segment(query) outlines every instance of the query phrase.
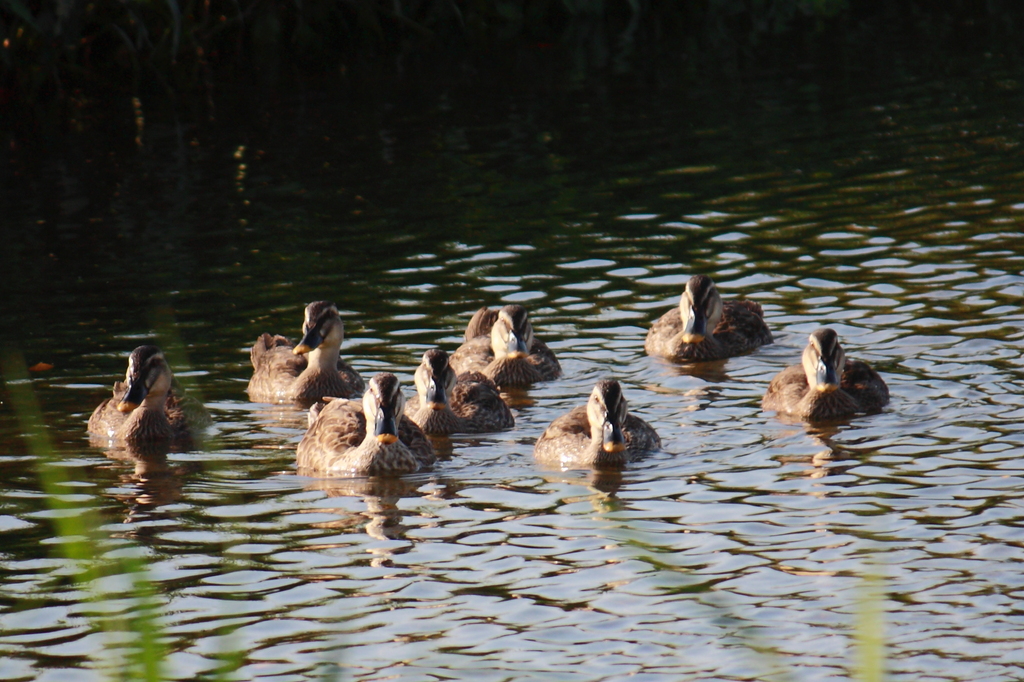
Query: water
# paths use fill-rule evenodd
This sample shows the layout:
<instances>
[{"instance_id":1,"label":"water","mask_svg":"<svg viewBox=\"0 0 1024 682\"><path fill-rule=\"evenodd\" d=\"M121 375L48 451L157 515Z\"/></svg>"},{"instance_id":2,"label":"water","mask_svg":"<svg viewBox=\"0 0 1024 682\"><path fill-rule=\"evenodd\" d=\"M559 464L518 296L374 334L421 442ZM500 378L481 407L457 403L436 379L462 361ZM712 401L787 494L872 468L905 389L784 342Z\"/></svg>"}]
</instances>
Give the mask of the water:
<instances>
[{"instance_id":1,"label":"water","mask_svg":"<svg viewBox=\"0 0 1024 682\"><path fill-rule=\"evenodd\" d=\"M1022 335L1024 176L1021 77L989 62L975 69L912 77L771 79L692 92L649 86L551 95L452 91L359 103L309 102L257 111L247 123L191 130L153 123L141 149L73 139L40 155L12 152L2 195L17 234L3 254L5 342L54 367L31 381L57 450L71 506L100 508L103 557L140 556L156 582L169 679L191 680L238 654L238 679L308 680L327 673L355 679L614 679L829 680L852 676L857 613L870 606L871 576L881 576L888 666L898 680L1009 680L1019 678L1024 510ZM514 431L451 440L450 455L433 472L391 480L315 480L294 475L294 449L303 431L303 412L247 402L248 347L263 330L297 336L305 302L335 299L347 326L343 354L362 374L394 370L409 388L422 350L437 345L453 351L476 307L516 301L529 307L535 330L559 355L566 376L520 396ZM0 677L11 680L100 680L132 641L116 616L131 609L113 575L90 603L55 541L49 508L13 411L1 410ZM153 339L166 348L178 375L207 402L216 422L203 449L142 463L113 458L88 444L84 424L136 345ZM849 356L872 362L889 384L893 402L883 413L819 428L763 414L758 402L773 374L797 360L809 332L825 323L838 331ZM750 356L683 368L643 355L645 329L677 299L688 276L699 271L714 277L724 295L760 301L777 342ZM619 474L542 470L532 461L532 443L551 419L584 401L596 379L618 377L632 410L657 427L665 447Z\"/></svg>"}]
</instances>

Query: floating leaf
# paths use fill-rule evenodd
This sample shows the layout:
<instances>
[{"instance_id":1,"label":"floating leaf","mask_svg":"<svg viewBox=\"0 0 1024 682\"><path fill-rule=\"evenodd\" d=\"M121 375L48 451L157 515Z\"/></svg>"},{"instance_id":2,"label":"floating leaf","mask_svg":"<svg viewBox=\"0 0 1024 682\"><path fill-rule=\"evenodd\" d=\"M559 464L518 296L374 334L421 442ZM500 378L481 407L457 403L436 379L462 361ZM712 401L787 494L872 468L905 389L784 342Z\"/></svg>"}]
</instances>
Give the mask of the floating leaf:
<instances>
[{"instance_id":1,"label":"floating leaf","mask_svg":"<svg viewBox=\"0 0 1024 682\"><path fill-rule=\"evenodd\" d=\"M54 365L47 363L43 362L39 362L28 368L32 372L38 372L47 371L53 369Z\"/></svg>"}]
</instances>

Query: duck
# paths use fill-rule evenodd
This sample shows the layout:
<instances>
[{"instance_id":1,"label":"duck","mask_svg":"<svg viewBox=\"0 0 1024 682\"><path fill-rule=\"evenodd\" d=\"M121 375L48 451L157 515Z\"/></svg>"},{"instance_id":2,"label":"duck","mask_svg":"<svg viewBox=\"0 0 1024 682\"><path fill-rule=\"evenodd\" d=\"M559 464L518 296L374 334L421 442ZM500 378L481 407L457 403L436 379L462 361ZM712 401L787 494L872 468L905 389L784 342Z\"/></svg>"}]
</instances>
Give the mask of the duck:
<instances>
[{"instance_id":1,"label":"duck","mask_svg":"<svg viewBox=\"0 0 1024 682\"><path fill-rule=\"evenodd\" d=\"M661 448L661 440L654 428L644 420L629 413L620 384L611 378L597 382L585 406L579 406L554 420L541 435L535 444L534 457L541 463L563 469L580 468L611 469L621 468L640 453Z\"/></svg>"},{"instance_id":2,"label":"duck","mask_svg":"<svg viewBox=\"0 0 1024 682\"><path fill-rule=\"evenodd\" d=\"M151 445L174 443L189 447L193 441L211 421L205 408L197 401L184 398L173 389L173 374L162 351L157 346L143 345L134 349L129 356L125 380L114 382L112 395L96 407L89 419L87 428L90 433L121 445L140 448Z\"/></svg>"},{"instance_id":3,"label":"duck","mask_svg":"<svg viewBox=\"0 0 1024 682\"><path fill-rule=\"evenodd\" d=\"M687 282L678 307L663 314L649 329L645 342L645 350L648 355L663 357L673 361L694 362L724 359L751 352L761 346L773 343L772 333L765 322L762 308L757 302L741 300L723 301L712 279L705 275L694 275Z\"/></svg>"},{"instance_id":4,"label":"duck","mask_svg":"<svg viewBox=\"0 0 1024 682\"><path fill-rule=\"evenodd\" d=\"M479 372L492 381L501 389L509 387L527 387L539 381L552 380L562 375L561 367L553 352L541 341L536 338L525 308L517 303L497 309L480 308L470 321L465 332L465 341L452 355L450 362L456 373Z\"/></svg>"},{"instance_id":5,"label":"duck","mask_svg":"<svg viewBox=\"0 0 1024 682\"><path fill-rule=\"evenodd\" d=\"M359 397L365 389L364 381L357 371L340 359L340 348L344 338L344 326L336 305L329 301L315 301L305 308L302 340L295 346L287 337L263 333L249 352L254 371L247 388L250 399L256 402L278 403L297 402L309 405L327 396L346 398Z\"/></svg>"},{"instance_id":6,"label":"duck","mask_svg":"<svg viewBox=\"0 0 1024 682\"><path fill-rule=\"evenodd\" d=\"M297 464L300 474L323 477L393 475L411 473L431 467L436 459L433 447L421 428L403 414L405 399L398 379L393 373L383 372L373 376L361 401L336 399L315 404L308 413L308 427L297 448Z\"/></svg>"},{"instance_id":7,"label":"duck","mask_svg":"<svg viewBox=\"0 0 1024 682\"><path fill-rule=\"evenodd\" d=\"M812 333L802 355L802 364L790 366L778 373L771 381L762 401L762 409L789 414L805 420L824 420L848 417L857 413L876 412L889 403L889 392L886 384L879 374L865 362L847 359L836 332L829 328L820 328Z\"/></svg>"},{"instance_id":8,"label":"duck","mask_svg":"<svg viewBox=\"0 0 1024 682\"><path fill-rule=\"evenodd\" d=\"M427 434L433 436L445 436L454 433L477 433L498 431L512 428L515 423L511 410L504 401L495 383L479 372L467 372L457 376L450 364L448 353L440 348L426 350L414 375L417 394L405 404L405 415L418 425Z\"/></svg>"}]
</instances>

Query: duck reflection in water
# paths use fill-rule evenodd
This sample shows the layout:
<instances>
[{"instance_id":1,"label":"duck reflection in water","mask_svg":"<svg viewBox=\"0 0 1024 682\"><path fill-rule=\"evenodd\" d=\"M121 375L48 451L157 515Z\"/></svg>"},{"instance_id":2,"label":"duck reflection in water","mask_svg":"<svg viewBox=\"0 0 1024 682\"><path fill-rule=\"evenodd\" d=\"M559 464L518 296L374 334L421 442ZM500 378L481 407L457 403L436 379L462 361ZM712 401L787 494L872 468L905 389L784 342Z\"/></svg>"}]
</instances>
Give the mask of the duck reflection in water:
<instances>
[{"instance_id":1,"label":"duck reflection in water","mask_svg":"<svg viewBox=\"0 0 1024 682\"><path fill-rule=\"evenodd\" d=\"M815 479L841 475L859 465L863 452L834 441L834 437L841 432L847 424L834 422L826 424L811 424L790 418L787 422L799 427L782 433L781 439L793 438L803 440L808 436L812 444L820 449L808 454L787 454L778 456L777 460L782 464L810 464L811 468L785 474L782 479L806 478ZM833 491L813 490L808 493L817 497L825 497L836 493ZM843 483L830 483L830 488L843 486ZM850 481L849 486L858 485L857 481Z\"/></svg>"},{"instance_id":2,"label":"duck reflection in water","mask_svg":"<svg viewBox=\"0 0 1024 682\"><path fill-rule=\"evenodd\" d=\"M106 450L105 455L114 462L107 468L119 470L118 477L121 485L110 496L126 504L127 508L123 523L128 524L148 523L136 526L126 535L137 537L167 532L168 526L150 523L156 519L169 519L175 526L180 525L177 513L161 512L160 508L182 500L185 481L200 468L198 464L172 464L167 460L170 449L166 444L151 444L144 447L119 447ZM130 473L120 473L125 463L133 468ZM94 437L90 440L95 445L101 439Z\"/></svg>"},{"instance_id":3,"label":"duck reflection in water","mask_svg":"<svg viewBox=\"0 0 1024 682\"><path fill-rule=\"evenodd\" d=\"M700 379L710 387L726 384L737 380L727 372L728 360L715 360L704 362L670 362L662 360L659 364L664 366L666 372L677 376L687 376Z\"/></svg>"},{"instance_id":4,"label":"duck reflection in water","mask_svg":"<svg viewBox=\"0 0 1024 682\"><path fill-rule=\"evenodd\" d=\"M563 485L586 486L591 494L565 497L560 500L564 504L570 504L578 502L589 502L596 513L604 513L618 511L625 509L629 506L616 495L627 480L622 469L606 469L604 470L579 470L559 472L545 472L541 475L546 481Z\"/></svg>"},{"instance_id":5,"label":"duck reflection in water","mask_svg":"<svg viewBox=\"0 0 1024 682\"><path fill-rule=\"evenodd\" d=\"M413 547L404 534L412 527L403 522L407 516L420 516L421 512L401 508L400 503L403 498L417 498L427 500L454 499L463 486L458 481L444 478L433 478L429 480L391 477L372 477L360 479L317 479L304 486L309 490L321 490L330 498L350 497L362 498L366 508L362 511L322 506L306 509L307 513L332 513L338 516L336 520L311 523L312 527L350 531L361 530L373 539L383 541L403 541L399 544L373 547L367 551L374 555L369 564L375 566L390 566L395 555L409 552ZM320 550L334 546L350 546L352 542L312 544L307 548Z\"/></svg>"},{"instance_id":6,"label":"duck reflection in water","mask_svg":"<svg viewBox=\"0 0 1024 682\"><path fill-rule=\"evenodd\" d=\"M253 420L265 430L281 436L281 447L294 448L294 443L290 441L296 430L303 431L309 426L309 410L298 403L280 403L276 404L249 402L244 407Z\"/></svg>"}]
</instances>

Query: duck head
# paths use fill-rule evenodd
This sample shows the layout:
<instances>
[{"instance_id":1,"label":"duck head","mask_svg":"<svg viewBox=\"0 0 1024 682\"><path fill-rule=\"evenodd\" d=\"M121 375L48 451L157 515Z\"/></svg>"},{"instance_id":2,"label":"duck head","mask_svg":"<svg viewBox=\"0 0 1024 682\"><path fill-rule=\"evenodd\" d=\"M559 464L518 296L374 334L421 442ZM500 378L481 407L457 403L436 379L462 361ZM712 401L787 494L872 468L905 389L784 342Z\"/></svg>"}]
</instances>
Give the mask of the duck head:
<instances>
[{"instance_id":1,"label":"duck head","mask_svg":"<svg viewBox=\"0 0 1024 682\"><path fill-rule=\"evenodd\" d=\"M619 382L612 380L602 380L597 383L590 396L587 406L587 414L591 429L593 441L601 443L601 449L607 453L619 453L626 449L626 443L622 429L627 413L627 406Z\"/></svg>"},{"instance_id":2,"label":"duck head","mask_svg":"<svg viewBox=\"0 0 1024 682\"><path fill-rule=\"evenodd\" d=\"M712 333L721 319L723 312L722 300L717 288L711 278L704 275L695 275L689 279L680 300L680 312L683 324L683 341L687 343L699 343Z\"/></svg>"},{"instance_id":3,"label":"duck head","mask_svg":"<svg viewBox=\"0 0 1024 682\"><path fill-rule=\"evenodd\" d=\"M377 374L370 380L368 388L363 397L363 408L367 423L367 430L379 442L383 444L392 444L399 440L398 429L398 422L402 417L405 401L399 381L395 375L387 372Z\"/></svg>"},{"instance_id":4,"label":"duck head","mask_svg":"<svg viewBox=\"0 0 1024 682\"><path fill-rule=\"evenodd\" d=\"M172 383L172 374L160 349L155 346L143 345L133 350L129 357L126 378L127 390L116 408L121 412L130 413L144 403L147 399L151 402L159 402L166 398Z\"/></svg>"},{"instance_id":5,"label":"duck head","mask_svg":"<svg viewBox=\"0 0 1024 682\"><path fill-rule=\"evenodd\" d=\"M846 360L844 351L839 343L837 333L829 328L821 328L812 333L809 338L809 342L802 355L802 364L807 377L808 384L812 389L822 393L831 393L839 388L843 370Z\"/></svg>"},{"instance_id":6,"label":"duck head","mask_svg":"<svg viewBox=\"0 0 1024 682\"><path fill-rule=\"evenodd\" d=\"M417 369L414 376L415 384L422 404L434 410L443 410L448 405L449 397L456 384L456 374L449 364L449 358L447 353L440 349L432 349L425 352L420 365Z\"/></svg>"},{"instance_id":7,"label":"duck head","mask_svg":"<svg viewBox=\"0 0 1024 682\"><path fill-rule=\"evenodd\" d=\"M306 306L303 327L303 336L299 344L294 347L293 353L297 355L309 353L319 348L332 349L339 349L344 339L344 326L336 306L332 301L316 301Z\"/></svg>"},{"instance_id":8,"label":"duck head","mask_svg":"<svg viewBox=\"0 0 1024 682\"><path fill-rule=\"evenodd\" d=\"M507 305L499 310L498 317L492 328L491 335L491 346L496 359L511 359L527 357L534 342L534 333L525 308L520 305Z\"/></svg>"}]
</instances>

